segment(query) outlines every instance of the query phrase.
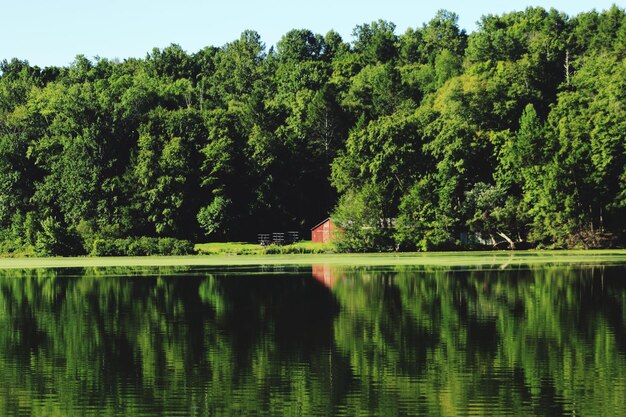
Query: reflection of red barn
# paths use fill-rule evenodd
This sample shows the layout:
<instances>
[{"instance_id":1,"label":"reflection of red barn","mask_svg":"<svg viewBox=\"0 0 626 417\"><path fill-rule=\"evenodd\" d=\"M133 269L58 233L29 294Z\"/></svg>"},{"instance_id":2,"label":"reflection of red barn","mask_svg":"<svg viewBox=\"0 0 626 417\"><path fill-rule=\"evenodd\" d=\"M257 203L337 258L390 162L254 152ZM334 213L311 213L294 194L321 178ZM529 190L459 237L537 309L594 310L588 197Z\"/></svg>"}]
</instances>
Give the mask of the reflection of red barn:
<instances>
[{"instance_id":1,"label":"reflection of red barn","mask_svg":"<svg viewBox=\"0 0 626 417\"><path fill-rule=\"evenodd\" d=\"M338 229L331 219L327 218L312 229L312 242L322 243L326 243L330 241L334 238L335 231Z\"/></svg>"},{"instance_id":2,"label":"reflection of red barn","mask_svg":"<svg viewBox=\"0 0 626 417\"><path fill-rule=\"evenodd\" d=\"M314 279L315 279L328 288L332 288L337 280L340 278L336 272L335 267L325 264L313 264L312 267L312 275Z\"/></svg>"}]
</instances>

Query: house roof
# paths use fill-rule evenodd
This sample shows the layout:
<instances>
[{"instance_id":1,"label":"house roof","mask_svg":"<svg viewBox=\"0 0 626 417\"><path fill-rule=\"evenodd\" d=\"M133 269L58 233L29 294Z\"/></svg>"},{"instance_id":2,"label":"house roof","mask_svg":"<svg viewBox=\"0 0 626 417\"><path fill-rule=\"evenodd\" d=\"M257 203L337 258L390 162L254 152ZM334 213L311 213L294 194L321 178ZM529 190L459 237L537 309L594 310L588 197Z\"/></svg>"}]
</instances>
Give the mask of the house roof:
<instances>
[{"instance_id":1,"label":"house roof","mask_svg":"<svg viewBox=\"0 0 626 417\"><path fill-rule=\"evenodd\" d=\"M332 220L329 218L327 218L325 219L316 225L312 228L310 229L313 230L317 228L328 221Z\"/></svg>"}]
</instances>

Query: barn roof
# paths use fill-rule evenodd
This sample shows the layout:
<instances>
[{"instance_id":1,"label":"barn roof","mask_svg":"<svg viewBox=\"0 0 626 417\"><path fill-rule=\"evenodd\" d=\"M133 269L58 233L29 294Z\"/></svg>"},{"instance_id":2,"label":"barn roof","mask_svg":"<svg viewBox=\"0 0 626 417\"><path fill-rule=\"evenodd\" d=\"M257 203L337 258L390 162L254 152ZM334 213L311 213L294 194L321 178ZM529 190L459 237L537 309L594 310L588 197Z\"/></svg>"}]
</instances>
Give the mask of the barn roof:
<instances>
[{"instance_id":1,"label":"barn roof","mask_svg":"<svg viewBox=\"0 0 626 417\"><path fill-rule=\"evenodd\" d=\"M313 230L317 228L328 221L332 220L329 218L327 218L325 219L316 225L312 228L310 229Z\"/></svg>"}]
</instances>

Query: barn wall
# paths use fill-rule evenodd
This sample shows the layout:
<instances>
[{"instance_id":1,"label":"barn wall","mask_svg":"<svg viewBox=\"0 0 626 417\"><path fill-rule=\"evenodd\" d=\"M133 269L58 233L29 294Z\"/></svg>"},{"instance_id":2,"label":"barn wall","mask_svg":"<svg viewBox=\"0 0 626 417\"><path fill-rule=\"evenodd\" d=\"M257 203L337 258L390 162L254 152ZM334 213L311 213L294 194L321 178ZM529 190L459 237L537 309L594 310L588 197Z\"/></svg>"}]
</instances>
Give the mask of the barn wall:
<instances>
[{"instance_id":1,"label":"barn wall","mask_svg":"<svg viewBox=\"0 0 626 417\"><path fill-rule=\"evenodd\" d=\"M312 230L312 241L318 243L326 243L331 241L334 236L335 229L337 229L332 220L328 219L323 223L319 225L319 226Z\"/></svg>"}]
</instances>

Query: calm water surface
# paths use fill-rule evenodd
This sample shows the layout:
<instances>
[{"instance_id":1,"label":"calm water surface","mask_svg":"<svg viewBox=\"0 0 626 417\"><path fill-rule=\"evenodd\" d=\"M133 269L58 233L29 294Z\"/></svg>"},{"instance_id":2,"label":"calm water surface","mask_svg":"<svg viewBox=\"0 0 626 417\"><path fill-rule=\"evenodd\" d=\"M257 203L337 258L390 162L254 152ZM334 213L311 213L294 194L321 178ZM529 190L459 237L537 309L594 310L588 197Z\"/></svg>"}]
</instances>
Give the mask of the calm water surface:
<instances>
[{"instance_id":1,"label":"calm water surface","mask_svg":"<svg viewBox=\"0 0 626 417\"><path fill-rule=\"evenodd\" d=\"M217 269L209 268L95 269L0 271L0 416L280 416L527 415L603 416L626 415L626 266L536 266L518 269L354 268L319 265L306 267Z\"/></svg>"}]
</instances>

